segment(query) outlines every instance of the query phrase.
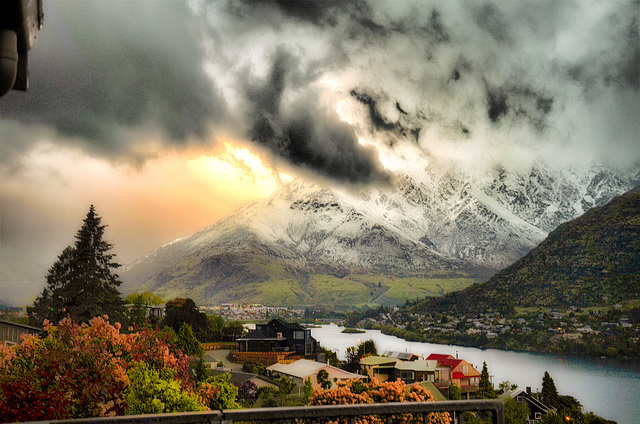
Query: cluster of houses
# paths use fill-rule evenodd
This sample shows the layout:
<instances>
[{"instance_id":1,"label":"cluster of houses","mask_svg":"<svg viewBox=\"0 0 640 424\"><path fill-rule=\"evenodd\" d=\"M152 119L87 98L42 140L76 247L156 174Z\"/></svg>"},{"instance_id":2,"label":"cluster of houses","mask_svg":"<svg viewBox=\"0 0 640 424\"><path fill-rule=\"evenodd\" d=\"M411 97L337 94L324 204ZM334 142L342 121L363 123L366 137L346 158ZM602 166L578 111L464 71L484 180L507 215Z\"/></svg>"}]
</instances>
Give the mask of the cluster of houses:
<instances>
[{"instance_id":1,"label":"cluster of houses","mask_svg":"<svg viewBox=\"0 0 640 424\"><path fill-rule=\"evenodd\" d=\"M478 391L481 373L476 370L473 365L462 359L456 358L450 355L432 354L425 358L411 353L385 352L383 356L371 356L363 357L361 361L361 369L368 377L383 381L401 379L407 383L422 382L432 382L439 391L447 394L452 383L459 387L462 395L468 399L472 398L474 393Z\"/></svg>"},{"instance_id":2,"label":"cluster of houses","mask_svg":"<svg viewBox=\"0 0 640 424\"><path fill-rule=\"evenodd\" d=\"M467 361L448 355L431 354L427 359L411 353L387 352L381 356L364 356L360 363L360 374L352 374L326 364L309 360L309 358L318 358L318 343L311 335L311 331L296 323L288 323L280 319L273 319L265 324L258 324L254 330L236 340L236 350L233 355L236 362L251 362L264 364L269 371L290 377L302 383L308 377L322 369L328 372L332 380L341 381L351 378L372 379L382 381L401 379L407 383L422 382L432 383L441 391L448 393L449 384L456 384L469 400L479 388L480 373Z\"/></svg>"},{"instance_id":3,"label":"cluster of houses","mask_svg":"<svg viewBox=\"0 0 640 424\"><path fill-rule=\"evenodd\" d=\"M203 306L199 307L199 311L206 313L212 313L220 315L229 320L259 320L275 316L287 319L298 319L304 317L304 309L297 308L268 306L259 304L252 304L238 305L230 303L224 303L218 306Z\"/></svg>"},{"instance_id":4,"label":"cluster of houses","mask_svg":"<svg viewBox=\"0 0 640 424\"><path fill-rule=\"evenodd\" d=\"M552 310L548 312L531 312L515 318L506 318L497 313L483 313L475 317L455 316L449 317L445 320L416 313L404 314L397 309L381 315L375 319L367 318L362 321L360 325L373 324L389 325L402 329L410 327L419 328L423 334L444 340L462 336L486 336L487 340L498 339L516 334L537 334L541 338L548 336L547 340L554 342L562 340L581 341L585 335L590 334L609 336L624 331L633 334L634 339L640 336L640 325L632 323L630 319L623 315L613 322L602 321L600 313L595 311L579 312L577 307L573 306L564 311ZM622 305L614 305L614 310L620 310Z\"/></svg>"},{"instance_id":5,"label":"cluster of houses","mask_svg":"<svg viewBox=\"0 0 640 424\"><path fill-rule=\"evenodd\" d=\"M273 319L265 324L258 324L254 330L236 340L236 350L233 355L235 361L261 363L266 366L267 376L272 379L285 376L300 389L306 380L310 379L314 388L322 387L317 377L320 370L325 370L332 385L352 379L387 381L401 380L408 384L417 383L428 389L437 400L447 400L450 385L454 384L459 387L463 399L473 399L479 388L481 374L473 365L465 360L450 355L432 354L425 358L412 353L402 352L385 352L382 356L374 355L364 356L360 362L360 369L358 374L345 371L322 361L322 354L318 354L319 346L309 330L296 323L288 323L281 319ZM528 405L531 412L529 423L539 422L546 413L556 412L555 409L545 406L527 387L527 391L518 389L505 392L502 397L511 397ZM259 386L266 384L264 378L257 376Z\"/></svg>"}]
</instances>

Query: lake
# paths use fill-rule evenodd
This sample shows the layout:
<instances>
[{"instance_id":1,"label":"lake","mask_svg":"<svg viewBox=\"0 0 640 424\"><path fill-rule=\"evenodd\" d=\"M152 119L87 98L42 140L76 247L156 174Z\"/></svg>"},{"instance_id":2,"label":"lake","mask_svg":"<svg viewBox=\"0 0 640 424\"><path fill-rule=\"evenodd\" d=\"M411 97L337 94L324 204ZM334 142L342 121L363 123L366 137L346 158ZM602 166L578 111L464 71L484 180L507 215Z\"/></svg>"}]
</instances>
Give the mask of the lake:
<instances>
[{"instance_id":1,"label":"lake","mask_svg":"<svg viewBox=\"0 0 640 424\"><path fill-rule=\"evenodd\" d=\"M478 371L482 371L482 363L486 362L495 387L507 380L518 385L520 388L531 387L533 392L540 391L544 372L548 371L561 395L571 395L582 403L584 412L592 412L607 419L614 420L621 424L640 424L640 361L567 357L554 355L525 353L490 349L483 350L474 348L414 342L409 342L394 336L382 334L379 330L369 330L360 334L347 334L341 333L344 327L333 325L326 325L319 328L311 328L311 334L323 347L337 352L339 358L344 359L346 348L357 345L359 341L374 340L381 355L385 351L410 352L424 356L434 353L447 354L461 358L473 364Z\"/></svg>"}]
</instances>

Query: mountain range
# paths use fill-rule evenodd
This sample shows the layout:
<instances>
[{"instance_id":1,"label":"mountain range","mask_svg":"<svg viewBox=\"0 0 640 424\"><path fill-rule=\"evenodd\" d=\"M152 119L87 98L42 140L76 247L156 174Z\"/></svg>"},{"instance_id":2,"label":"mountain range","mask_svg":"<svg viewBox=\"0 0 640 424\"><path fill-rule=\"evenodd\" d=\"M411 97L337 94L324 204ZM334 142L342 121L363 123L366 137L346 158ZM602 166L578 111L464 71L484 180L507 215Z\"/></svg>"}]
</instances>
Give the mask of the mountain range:
<instances>
[{"instance_id":1,"label":"mountain range","mask_svg":"<svg viewBox=\"0 0 640 424\"><path fill-rule=\"evenodd\" d=\"M594 167L584 170L555 168L538 163L525 170L494 168L479 174L431 163L419 171L399 176L391 187L361 189L325 187L298 179L288 183L267 198L254 202L222 220L190 236L174 241L127 265L121 274L124 292L151 291L166 299L186 295L202 305L226 302L297 306L329 305L336 308L369 305L396 305L411 299L442 295L482 281L524 256L560 224L574 218L635 186L640 180L640 170L623 173L604 167Z\"/></svg>"}]
</instances>

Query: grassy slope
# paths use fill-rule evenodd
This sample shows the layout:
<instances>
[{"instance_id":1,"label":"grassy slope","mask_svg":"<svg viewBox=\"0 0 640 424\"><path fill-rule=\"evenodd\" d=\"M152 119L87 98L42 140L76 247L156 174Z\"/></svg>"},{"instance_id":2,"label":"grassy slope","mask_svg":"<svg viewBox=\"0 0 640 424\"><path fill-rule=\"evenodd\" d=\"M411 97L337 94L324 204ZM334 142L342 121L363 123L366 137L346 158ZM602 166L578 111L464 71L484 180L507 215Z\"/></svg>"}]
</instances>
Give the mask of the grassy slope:
<instances>
[{"instance_id":1,"label":"grassy slope","mask_svg":"<svg viewBox=\"0 0 640 424\"><path fill-rule=\"evenodd\" d=\"M344 309L367 306L375 307L382 305L389 306L400 305L410 300L427 296L438 296L465 288L477 281L471 278L433 278L425 279L414 277L390 277L375 274L361 275L348 275L342 278L320 274L313 274L305 283L297 279L287 278L256 282L250 282L211 292L209 285L194 286L187 294L179 287L172 284L159 288L154 292L164 299L169 299L186 295L194 299L198 304L213 304L225 302L244 303L258 303L276 306L293 306L297 307L330 306Z\"/></svg>"}]
</instances>

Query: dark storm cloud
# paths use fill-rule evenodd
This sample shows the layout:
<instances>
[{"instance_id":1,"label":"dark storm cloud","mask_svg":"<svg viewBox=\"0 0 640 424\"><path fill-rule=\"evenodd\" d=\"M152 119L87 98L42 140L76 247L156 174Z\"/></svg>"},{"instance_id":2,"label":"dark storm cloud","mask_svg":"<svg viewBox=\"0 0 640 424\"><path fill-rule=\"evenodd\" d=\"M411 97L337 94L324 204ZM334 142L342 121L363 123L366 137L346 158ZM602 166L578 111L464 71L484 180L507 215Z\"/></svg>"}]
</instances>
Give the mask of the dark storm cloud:
<instances>
[{"instance_id":1,"label":"dark storm cloud","mask_svg":"<svg viewBox=\"0 0 640 424\"><path fill-rule=\"evenodd\" d=\"M241 139L252 139L295 166L340 180L365 182L382 178L378 158L358 144L359 137L389 148L405 137L435 150L445 142L458 149L460 140L483 151L513 146L572 142L595 157L616 150L602 147L613 139L626 159L635 142L629 136L640 129L630 118L639 112L640 56L638 29L638 2L603 2L588 8L580 2L519 2L501 1L474 3L447 1L237 1L192 0L188 2L49 2L46 27L40 35L32 59L32 90L26 96L15 92L0 101L0 116L4 123L0 138L31 124L41 125L40 132L55 131L64 142L78 144L104 155L133 156L138 133L157 134L169 145L205 136L212 127ZM342 121L336 115L336 104L345 99L353 100L352 120ZM11 137L13 148L3 147L3 162L29 144ZM324 76L339 82L338 86L319 85ZM344 157L356 165L350 172Z\"/></svg>"},{"instance_id":2,"label":"dark storm cloud","mask_svg":"<svg viewBox=\"0 0 640 424\"><path fill-rule=\"evenodd\" d=\"M552 112L554 100L544 94L535 92L531 87L505 85L499 88L493 88L487 87L487 100L488 116L492 122L497 122L506 114L511 113L515 119L520 119L522 124L527 123L531 124L536 130L541 131L547 127L546 116Z\"/></svg>"},{"instance_id":3,"label":"dark storm cloud","mask_svg":"<svg viewBox=\"0 0 640 424\"><path fill-rule=\"evenodd\" d=\"M614 81L624 86L629 86L637 90L640 89L640 18L636 12L626 31L626 36L623 40L622 44L624 47L623 54L618 59L609 65L605 76L605 80L610 81ZM636 3L640 10L640 1Z\"/></svg>"},{"instance_id":4,"label":"dark storm cloud","mask_svg":"<svg viewBox=\"0 0 640 424\"><path fill-rule=\"evenodd\" d=\"M447 42L451 39L447 31L442 22L440 14L437 10L434 9L431 14L429 19L427 28L434 38L439 42Z\"/></svg>"},{"instance_id":5,"label":"dark storm cloud","mask_svg":"<svg viewBox=\"0 0 640 424\"><path fill-rule=\"evenodd\" d=\"M492 122L497 122L501 117L507 113L508 109L507 100L507 95L501 90L499 89L487 90L488 112L488 116Z\"/></svg>"},{"instance_id":6,"label":"dark storm cloud","mask_svg":"<svg viewBox=\"0 0 640 424\"><path fill-rule=\"evenodd\" d=\"M216 92L213 82L204 74L201 49L186 2L168 2L157 8L153 2L45 2L46 24L39 34L30 58L31 89L27 94L13 92L0 101L0 115L1 119L52 128L62 137L89 143L86 147L106 155L126 154L130 147L125 133L133 131L156 132L168 142L179 143L190 137L202 137L207 133L209 125L225 115L224 102ZM7 134L0 133L0 137L8 138Z\"/></svg>"},{"instance_id":7,"label":"dark storm cloud","mask_svg":"<svg viewBox=\"0 0 640 424\"><path fill-rule=\"evenodd\" d=\"M239 2L230 2L225 6L226 11L240 17L246 18L250 16L258 21L262 21L265 11L269 16L270 12L279 11L283 18L307 23L318 26L335 25L335 15L355 10L364 3L360 1L355 1L345 2L341 0L308 1L292 0L263 0L259 1L251 0L242 0ZM242 3L240 7L238 3Z\"/></svg>"},{"instance_id":8,"label":"dark storm cloud","mask_svg":"<svg viewBox=\"0 0 640 424\"><path fill-rule=\"evenodd\" d=\"M512 40L509 34L509 29L506 18L502 12L498 9L494 3L490 2L486 2L481 6L474 8L474 19L478 26L489 33L497 41L501 43L508 43Z\"/></svg>"},{"instance_id":9,"label":"dark storm cloud","mask_svg":"<svg viewBox=\"0 0 640 424\"><path fill-rule=\"evenodd\" d=\"M355 90L351 90L350 95L367 107L369 118L373 126L378 130L392 131L398 128L398 122L389 122L381 113L377 107L377 102L369 95ZM399 107L399 103L396 101L396 106L397 110L406 115L407 113Z\"/></svg>"},{"instance_id":10,"label":"dark storm cloud","mask_svg":"<svg viewBox=\"0 0 640 424\"><path fill-rule=\"evenodd\" d=\"M316 173L324 177L355 184L388 181L388 176L381 168L372 149L361 146L353 128L339 119L337 115L318 107L319 101L317 95L310 91L286 103L283 98L288 89L295 89L301 77L297 59L282 49L278 49L274 55L271 70L264 81L248 83L246 96L249 102L251 122L249 132L251 140L265 146L277 156L302 169Z\"/></svg>"},{"instance_id":11,"label":"dark storm cloud","mask_svg":"<svg viewBox=\"0 0 640 424\"><path fill-rule=\"evenodd\" d=\"M328 0L320 2L308 1L286 0L274 0L274 3L287 15L293 18L304 20L317 25L323 23L327 17L330 17L333 12L333 7L343 2L339 0Z\"/></svg>"},{"instance_id":12,"label":"dark storm cloud","mask_svg":"<svg viewBox=\"0 0 640 424\"><path fill-rule=\"evenodd\" d=\"M581 84L586 92L600 89L602 85L612 85L624 89L632 89L638 92L640 85L640 1L635 1L614 3L619 7L605 13L601 19L601 31L594 31L591 35L591 44L579 55L571 60L567 60L563 69L568 77Z\"/></svg>"}]
</instances>

